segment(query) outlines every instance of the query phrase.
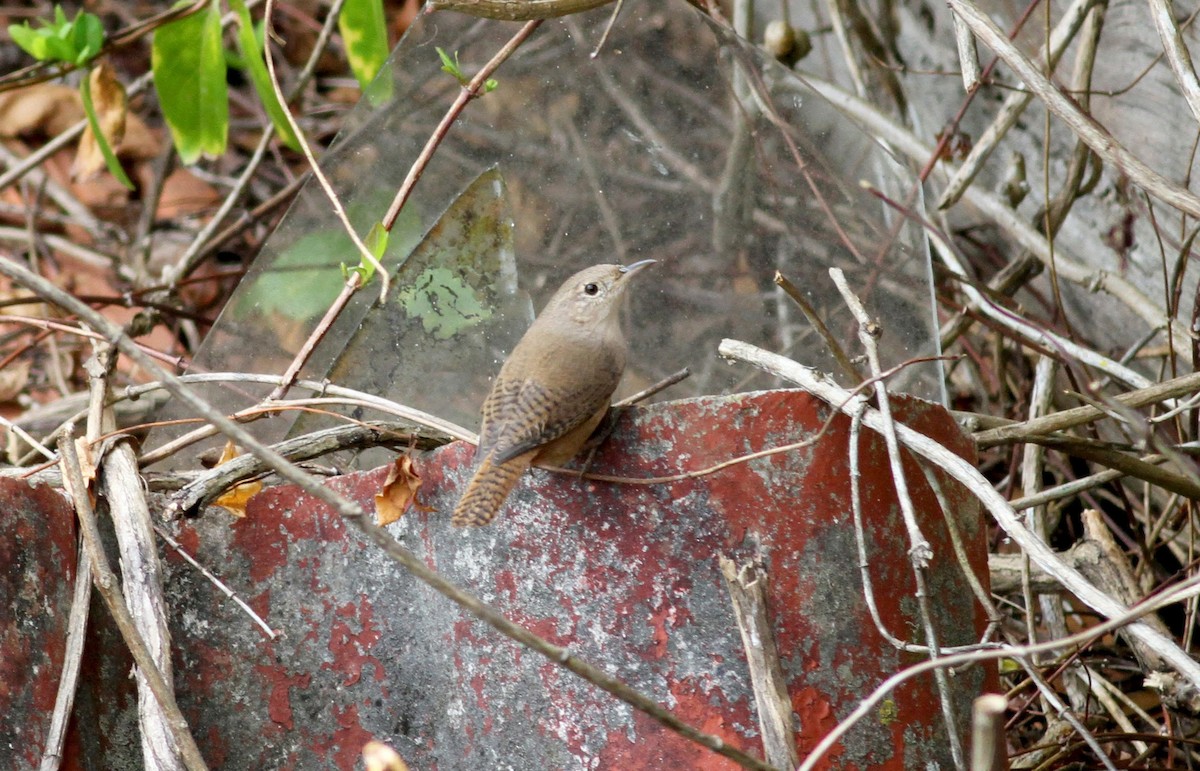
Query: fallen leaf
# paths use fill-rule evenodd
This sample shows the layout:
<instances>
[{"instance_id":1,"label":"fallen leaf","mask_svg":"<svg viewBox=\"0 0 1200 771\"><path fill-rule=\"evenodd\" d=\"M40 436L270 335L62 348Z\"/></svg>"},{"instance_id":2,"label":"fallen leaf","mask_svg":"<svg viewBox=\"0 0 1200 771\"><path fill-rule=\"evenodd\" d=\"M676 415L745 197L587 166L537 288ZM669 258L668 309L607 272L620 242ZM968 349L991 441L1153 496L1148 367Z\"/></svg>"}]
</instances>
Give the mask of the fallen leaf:
<instances>
[{"instance_id":1,"label":"fallen leaf","mask_svg":"<svg viewBox=\"0 0 1200 771\"><path fill-rule=\"evenodd\" d=\"M221 507L237 518L244 518L246 514L246 508L249 500L263 489L262 481L256 481L242 483L226 491L214 501L214 505ZM241 454L237 447L231 441L227 442L216 465L219 466L230 461Z\"/></svg>"},{"instance_id":2,"label":"fallen leaf","mask_svg":"<svg viewBox=\"0 0 1200 771\"><path fill-rule=\"evenodd\" d=\"M0 402L8 402L13 400L25 390L32 362L28 359L10 362L10 363L0 370Z\"/></svg>"},{"instance_id":3,"label":"fallen leaf","mask_svg":"<svg viewBox=\"0 0 1200 771\"><path fill-rule=\"evenodd\" d=\"M189 168L177 168L164 180L158 208L155 215L158 220L172 220L191 215L201 214L214 208L222 201L222 196L217 189L194 174Z\"/></svg>"},{"instance_id":4,"label":"fallen leaf","mask_svg":"<svg viewBox=\"0 0 1200 771\"><path fill-rule=\"evenodd\" d=\"M92 69L89 75L92 99L100 127L111 148L118 148L124 137L127 111L127 99L124 87L107 64L102 63ZM87 178L105 168L105 161L90 125L81 136L74 163L74 172L77 177Z\"/></svg>"},{"instance_id":5,"label":"fallen leaf","mask_svg":"<svg viewBox=\"0 0 1200 771\"><path fill-rule=\"evenodd\" d=\"M417 493L423 483L413 467L412 458L406 455L397 459L390 470L381 491L375 495L377 522L380 526L385 526L399 520L409 507L414 507L419 511L426 512L432 509L417 501Z\"/></svg>"},{"instance_id":6,"label":"fallen leaf","mask_svg":"<svg viewBox=\"0 0 1200 771\"><path fill-rule=\"evenodd\" d=\"M157 157L162 152L162 141L158 132L149 128L136 113L128 113L126 121L126 125L123 138L115 148L119 157L136 161L150 160Z\"/></svg>"},{"instance_id":7,"label":"fallen leaf","mask_svg":"<svg viewBox=\"0 0 1200 771\"><path fill-rule=\"evenodd\" d=\"M64 131L85 117L77 89L58 84L43 83L12 91L0 92L0 137L10 138L37 135L54 136Z\"/></svg>"}]
</instances>

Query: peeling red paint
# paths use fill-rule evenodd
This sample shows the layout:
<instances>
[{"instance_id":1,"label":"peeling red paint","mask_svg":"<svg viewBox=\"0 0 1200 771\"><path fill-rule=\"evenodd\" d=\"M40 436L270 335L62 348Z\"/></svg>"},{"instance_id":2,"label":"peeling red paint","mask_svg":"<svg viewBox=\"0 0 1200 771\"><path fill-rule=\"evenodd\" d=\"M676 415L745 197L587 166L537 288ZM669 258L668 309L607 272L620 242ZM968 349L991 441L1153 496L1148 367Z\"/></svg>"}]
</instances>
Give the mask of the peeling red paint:
<instances>
[{"instance_id":1,"label":"peeling red paint","mask_svg":"<svg viewBox=\"0 0 1200 771\"><path fill-rule=\"evenodd\" d=\"M329 650L334 660L322 667L346 674L342 684L347 686L356 684L361 677L364 664L372 665L375 680L382 680L384 676L384 667L378 659L365 653L380 639L380 633L372 621L372 606L364 595L358 604L347 603L334 611L332 627L329 637ZM355 631L343 619L351 619L357 622L360 631Z\"/></svg>"},{"instance_id":2,"label":"peeling red paint","mask_svg":"<svg viewBox=\"0 0 1200 771\"><path fill-rule=\"evenodd\" d=\"M372 734L361 727L361 720L357 705L350 705L344 708L333 707L333 715L338 728L326 749L332 751L333 767L341 769L356 768L361 755L363 745L374 738Z\"/></svg>"},{"instance_id":3,"label":"peeling red paint","mask_svg":"<svg viewBox=\"0 0 1200 771\"><path fill-rule=\"evenodd\" d=\"M499 569L494 574L494 582L496 590L505 595L509 601L513 601L517 599L517 591L518 581L516 576L509 570Z\"/></svg>"},{"instance_id":4,"label":"peeling red paint","mask_svg":"<svg viewBox=\"0 0 1200 771\"><path fill-rule=\"evenodd\" d=\"M637 740L631 740L628 730L613 730L606 735L603 752L596 757L598 769L687 769L697 771L737 771L740 766L666 729L639 713L634 719ZM710 730L715 727L710 721L706 728ZM646 741L646 736L652 736L654 741Z\"/></svg>"},{"instance_id":5,"label":"peeling red paint","mask_svg":"<svg viewBox=\"0 0 1200 771\"><path fill-rule=\"evenodd\" d=\"M307 674L285 675L275 668L261 666L256 669L270 684L270 691L268 699L268 716L272 722L286 730L292 730L294 726L291 702L291 689L296 688L307 688L311 681L311 675Z\"/></svg>"}]
</instances>

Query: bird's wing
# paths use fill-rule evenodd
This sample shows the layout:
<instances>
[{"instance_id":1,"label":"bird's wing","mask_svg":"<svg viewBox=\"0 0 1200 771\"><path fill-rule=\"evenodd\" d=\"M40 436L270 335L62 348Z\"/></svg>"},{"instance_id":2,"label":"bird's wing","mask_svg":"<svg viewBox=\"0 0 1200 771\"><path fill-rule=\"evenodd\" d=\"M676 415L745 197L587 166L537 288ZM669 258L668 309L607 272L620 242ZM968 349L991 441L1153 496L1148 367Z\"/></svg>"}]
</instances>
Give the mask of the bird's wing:
<instances>
[{"instance_id":1,"label":"bird's wing","mask_svg":"<svg viewBox=\"0 0 1200 771\"><path fill-rule=\"evenodd\" d=\"M615 360L612 366L588 367L589 373L564 372L553 387L538 379L527 378L513 381L499 381L484 403L479 458L491 456L492 463L498 464L560 438L586 421L607 405L620 379L620 368Z\"/></svg>"}]
</instances>

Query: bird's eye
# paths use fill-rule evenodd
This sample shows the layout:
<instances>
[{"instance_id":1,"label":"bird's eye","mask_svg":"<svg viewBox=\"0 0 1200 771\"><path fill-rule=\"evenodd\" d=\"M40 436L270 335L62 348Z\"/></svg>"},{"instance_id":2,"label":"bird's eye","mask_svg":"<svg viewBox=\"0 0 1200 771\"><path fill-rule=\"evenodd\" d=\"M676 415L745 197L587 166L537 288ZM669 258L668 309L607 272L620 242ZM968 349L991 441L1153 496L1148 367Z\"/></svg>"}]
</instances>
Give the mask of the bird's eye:
<instances>
[{"instance_id":1,"label":"bird's eye","mask_svg":"<svg viewBox=\"0 0 1200 771\"><path fill-rule=\"evenodd\" d=\"M587 283L583 288L585 294L591 296L596 296L599 292L599 288L598 284L594 283Z\"/></svg>"}]
</instances>

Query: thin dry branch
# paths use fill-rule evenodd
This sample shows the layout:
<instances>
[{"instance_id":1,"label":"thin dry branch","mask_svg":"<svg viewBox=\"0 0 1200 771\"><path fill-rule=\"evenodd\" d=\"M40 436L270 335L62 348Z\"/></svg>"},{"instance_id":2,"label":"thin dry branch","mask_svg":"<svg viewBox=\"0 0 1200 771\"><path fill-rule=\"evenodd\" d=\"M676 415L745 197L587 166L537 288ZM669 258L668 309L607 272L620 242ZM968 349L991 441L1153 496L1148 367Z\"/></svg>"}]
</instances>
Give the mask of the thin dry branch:
<instances>
[{"instance_id":1,"label":"thin dry branch","mask_svg":"<svg viewBox=\"0 0 1200 771\"><path fill-rule=\"evenodd\" d=\"M952 10L967 23L978 38L1001 58L1033 93L1083 141L1107 162L1118 168L1150 195L1177 209L1194 217L1200 217L1200 199L1188 189L1163 177L1116 140L1105 128L1089 115L1082 112L1076 104L1048 80L1029 59L1010 41L993 21L969 0L947 0Z\"/></svg>"},{"instance_id":2,"label":"thin dry branch","mask_svg":"<svg viewBox=\"0 0 1200 771\"><path fill-rule=\"evenodd\" d=\"M976 432L973 437L980 449L1032 440L1037 437L1110 417L1110 413L1090 405L1060 411L1026 421L988 430ZM1200 372L1183 376L1111 397L1112 401L1127 408L1138 408L1174 399L1200 390Z\"/></svg>"},{"instance_id":3,"label":"thin dry branch","mask_svg":"<svg viewBox=\"0 0 1200 771\"><path fill-rule=\"evenodd\" d=\"M75 583L68 623L66 643L62 670L53 713L40 766L40 771L56 771L61 766L68 722L72 713L84 647L89 610L92 581L87 550L80 548L76 568Z\"/></svg>"},{"instance_id":4,"label":"thin dry branch","mask_svg":"<svg viewBox=\"0 0 1200 771\"><path fill-rule=\"evenodd\" d=\"M769 762L781 768L794 768L799 762L792 725L792 707L775 639L774 629L768 609L767 587L768 573L762 559L739 566L722 554L718 561L731 598L746 654L762 734L765 753Z\"/></svg>"},{"instance_id":5,"label":"thin dry branch","mask_svg":"<svg viewBox=\"0 0 1200 771\"><path fill-rule=\"evenodd\" d=\"M1163 51L1188 106L1196 120L1200 123L1200 84L1188 49L1175 18L1173 3L1169 0L1149 0L1148 4L1163 47Z\"/></svg>"},{"instance_id":6,"label":"thin dry branch","mask_svg":"<svg viewBox=\"0 0 1200 771\"><path fill-rule=\"evenodd\" d=\"M1009 504L972 465L931 439L901 423L895 426L898 440L911 451L937 466L966 487L978 498L1009 537L1028 554L1030 559L1051 574L1088 606L1107 618L1125 618L1130 610L1100 590L1076 570L1066 565L1039 539L1021 524ZM796 384L849 416L861 411L864 424L876 431L884 430L884 420L877 411L860 404L862 400L816 372L793 361L743 342L727 339L720 344L719 353L724 357L744 361ZM1200 687L1200 665L1171 639L1141 621L1130 625L1128 630L1142 642L1157 649L1166 661L1194 686Z\"/></svg>"},{"instance_id":7,"label":"thin dry branch","mask_svg":"<svg viewBox=\"0 0 1200 771\"><path fill-rule=\"evenodd\" d=\"M1052 249L1045 237L1014 211L998 196L970 185L964 194L964 199L991 220L1019 246L1048 266L1053 265L1060 279L1068 280L1091 292L1102 291L1114 297L1154 329L1171 328L1172 334L1169 338L1174 353L1184 362L1191 366L1193 354L1186 325L1164 314L1160 304L1152 300L1125 278L1107 271L1094 269L1063 245L1057 245ZM916 162L923 163L931 156L932 148L870 104L819 78L806 74L803 79L808 86L862 125L867 132ZM784 80L779 86L786 87L790 84Z\"/></svg>"},{"instance_id":8,"label":"thin dry branch","mask_svg":"<svg viewBox=\"0 0 1200 771\"><path fill-rule=\"evenodd\" d=\"M975 140L970 151L946 184L936 204L937 209L945 209L956 203L971 184L1006 134L1017 122L1034 96L1032 92L1024 90L1015 90L1006 97L992 122ZM1038 52L1037 60L1047 61L1052 70L1078 32L1088 14L1098 0L1073 0L1050 34L1048 56L1044 48ZM955 15L956 29L958 24L966 24Z\"/></svg>"},{"instance_id":9,"label":"thin dry branch","mask_svg":"<svg viewBox=\"0 0 1200 771\"><path fill-rule=\"evenodd\" d=\"M173 699L172 668L166 602L163 592L162 569L158 557L151 519L133 449L126 440L109 443L96 465L97 486L105 501L116 539L125 600L130 616L164 680L168 693ZM144 756L148 767L171 768L177 766L176 756L181 752L160 694L156 692L143 675L138 673L138 715ZM97 345L95 354L85 365L90 381L90 403L87 438L94 448L99 435L112 433L116 427L111 408L106 408L109 372L105 364L111 351L107 345Z\"/></svg>"}]
</instances>

